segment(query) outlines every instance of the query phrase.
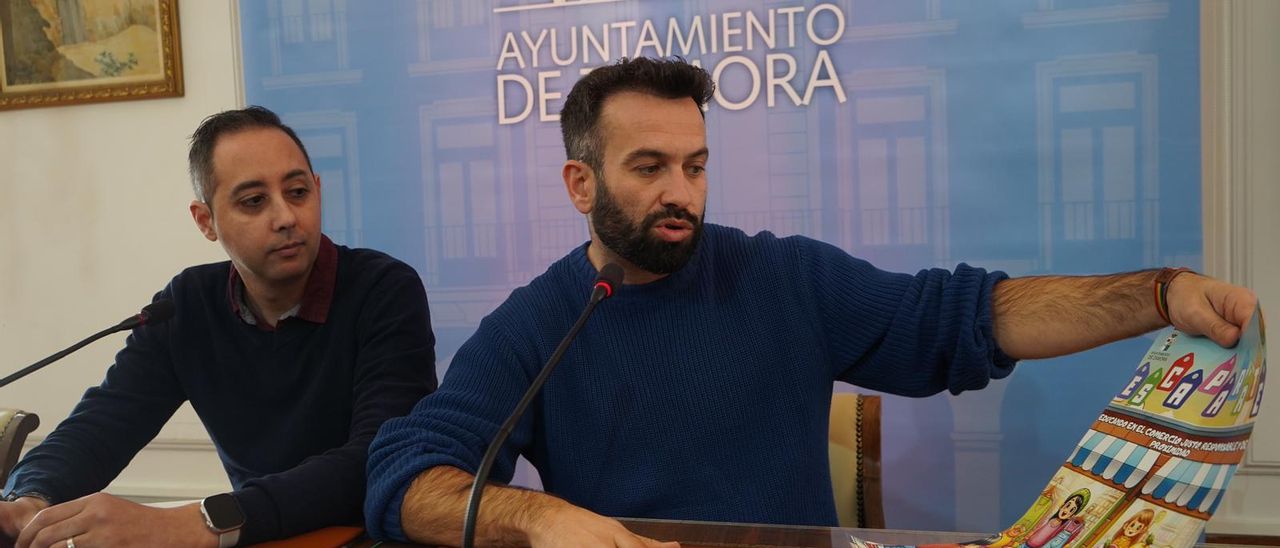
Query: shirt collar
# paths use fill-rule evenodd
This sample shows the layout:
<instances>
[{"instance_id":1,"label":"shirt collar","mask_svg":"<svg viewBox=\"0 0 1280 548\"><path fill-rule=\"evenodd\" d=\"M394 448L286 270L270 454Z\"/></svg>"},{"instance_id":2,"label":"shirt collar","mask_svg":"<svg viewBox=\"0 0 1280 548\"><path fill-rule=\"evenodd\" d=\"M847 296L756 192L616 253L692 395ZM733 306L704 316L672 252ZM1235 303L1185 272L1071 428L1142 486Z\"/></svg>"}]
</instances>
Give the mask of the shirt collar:
<instances>
[{"instance_id":1,"label":"shirt collar","mask_svg":"<svg viewBox=\"0 0 1280 548\"><path fill-rule=\"evenodd\" d=\"M314 262L301 300L298 305L283 315L279 320L294 317L313 323L325 323L332 302L336 279L338 253L337 246L326 236L322 234L317 256ZM256 316L248 305L244 291L243 281L233 263L230 269L228 285L228 297L232 310L246 323L269 329L269 325Z\"/></svg>"}]
</instances>

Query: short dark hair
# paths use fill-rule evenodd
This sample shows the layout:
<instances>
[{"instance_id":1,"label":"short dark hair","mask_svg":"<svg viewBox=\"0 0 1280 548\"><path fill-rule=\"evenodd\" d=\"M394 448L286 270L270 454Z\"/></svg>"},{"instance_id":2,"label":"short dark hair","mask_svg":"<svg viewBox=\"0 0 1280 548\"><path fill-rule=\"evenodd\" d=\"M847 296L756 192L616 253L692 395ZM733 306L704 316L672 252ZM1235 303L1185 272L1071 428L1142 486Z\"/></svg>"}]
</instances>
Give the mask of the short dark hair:
<instances>
[{"instance_id":1,"label":"short dark hair","mask_svg":"<svg viewBox=\"0 0 1280 548\"><path fill-rule=\"evenodd\" d=\"M594 69L575 84L567 97L560 115L561 131L568 159L582 161L600 174L603 162L603 136L599 129L599 120L603 104L609 97L620 92L633 91L668 99L692 98L701 111L712 98L715 87L711 77L705 70L678 57L661 59L643 58L629 59L625 57L613 64Z\"/></svg>"},{"instance_id":2,"label":"short dark hair","mask_svg":"<svg viewBox=\"0 0 1280 548\"><path fill-rule=\"evenodd\" d=\"M191 136L189 152L189 172L196 197L207 204L211 205L213 190L213 152L219 138L225 135L250 129L265 128L272 128L280 130L290 137L302 152L308 163L308 169L312 169L310 159L305 147L292 128L282 123L280 117L270 110L260 106L250 106L242 109L224 111L207 117Z\"/></svg>"}]
</instances>

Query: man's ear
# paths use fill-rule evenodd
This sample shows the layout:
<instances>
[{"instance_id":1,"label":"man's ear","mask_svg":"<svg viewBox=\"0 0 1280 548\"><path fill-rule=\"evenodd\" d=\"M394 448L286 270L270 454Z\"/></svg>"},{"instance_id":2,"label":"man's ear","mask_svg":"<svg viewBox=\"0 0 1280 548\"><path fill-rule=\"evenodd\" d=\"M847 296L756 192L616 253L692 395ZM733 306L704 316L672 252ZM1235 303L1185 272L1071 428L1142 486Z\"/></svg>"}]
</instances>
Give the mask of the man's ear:
<instances>
[{"instance_id":1,"label":"man's ear","mask_svg":"<svg viewBox=\"0 0 1280 548\"><path fill-rule=\"evenodd\" d=\"M217 241L217 234L214 228L214 224L213 215L210 207L204 202L197 200L193 200L189 206L189 210L196 225L203 235L210 241Z\"/></svg>"},{"instance_id":2,"label":"man's ear","mask_svg":"<svg viewBox=\"0 0 1280 548\"><path fill-rule=\"evenodd\" d=\"M582 214L589 214L594 203L597 182L594 171L589 165L577 160L567 160L562 169L562 176L570 199L575 208Z\"/></svg>"}]
</instances>

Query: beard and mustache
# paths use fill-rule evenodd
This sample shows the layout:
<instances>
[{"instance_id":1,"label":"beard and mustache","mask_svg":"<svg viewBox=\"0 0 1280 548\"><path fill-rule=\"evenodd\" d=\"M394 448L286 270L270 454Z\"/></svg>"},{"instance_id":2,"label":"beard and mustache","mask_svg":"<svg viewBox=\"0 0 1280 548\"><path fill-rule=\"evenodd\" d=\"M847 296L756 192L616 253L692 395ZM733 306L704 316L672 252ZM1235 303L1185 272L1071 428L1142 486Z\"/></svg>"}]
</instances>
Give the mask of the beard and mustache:
<instances>
[{"instance_id":1,"label":"beard and mustache","mask_svg":"<svg viewBox=\"0 0 1280 548\"><path fill-rule=\"evenodd\" d=\"M645 271L656 274L671 274L684 267L695 253L702 234L702 219L686 209L668 204L664 209L650 213L638 223L633 223L622 210L619 204L609 192L603 178L599 178L596 196L590 218L600 242L619 256ZM668 242L652 235L650 230L668 220L684 220L692 226L692 236L680 242Z\"/></svg>"}]
</instances>

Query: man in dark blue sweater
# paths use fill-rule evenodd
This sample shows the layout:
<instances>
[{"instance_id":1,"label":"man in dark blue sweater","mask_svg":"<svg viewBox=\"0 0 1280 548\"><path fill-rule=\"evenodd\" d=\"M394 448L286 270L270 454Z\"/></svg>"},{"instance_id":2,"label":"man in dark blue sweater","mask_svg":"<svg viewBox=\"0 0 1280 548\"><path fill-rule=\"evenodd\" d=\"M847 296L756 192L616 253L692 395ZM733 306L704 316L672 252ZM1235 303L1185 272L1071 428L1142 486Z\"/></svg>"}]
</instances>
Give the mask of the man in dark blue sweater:
<instances>
[{"instance_id":1,"label":"man in dark blue sweater","mask_svg":"<svg viewBox=\"0 0 1280 548\"><path fill-rule=\"evenodd\" d=\"M568 156L562 173L571 202L588 218L592 241L570 253L492 312L455 356L441 390L420 402L409 416L387 421L370 449L366 526L374 536L443 544L458 544L470 483L487 445L583 308L598 269L610 262L622 266L627 284L594 313L500 453L493 478L509 482L517 455L525 455L539 471L546 493L488 485L477 526L477 544L532 544L536 546L646 546L660 543L632 535L610 516L795 524L836 525L825 442L832 383L840 380L895 394L918 396L975 389L1010 373L1016 360L1064 354L1149 331L1172 321L1181 328L1229 345L1253 311L1255 297L1245 289L1175 270L1097 277L1011 278L964 265L910 275L884 272L827 244L801 237L780 238L702 223L707 189L703 107L712 96L711 80L703 70L680 61L637 59L594 70L573 86L560 117Z\"/></svg>"},{"instance_id":2,"label":"man in dark blue sweater","mask_svg":"<svg viewBox=\"0 0 1280 548\"><path fill-rule=\"evenodd\" d=\"M406 413L415 401L435 389L434 343L423 284L413 268L380 252L337 246L321 233L320 182L298 137L269 110L255 107L210 116L191 137L190 166L197 197L189 208L204 237L221 243L231 261L186 268L155 297L173 300L176 313L168 322L136 328L100 386L89 389L71 414L40 445L30 451L13 472L7 502L0 502L0 527L19 546L228 546L291 536L325 526L359 523L364 490L367 447L383 420ZM190 401L212 438L234 490L175 508L149 508L100 492L157 433L183 401Z\"/></svg>"}]
</instances>

